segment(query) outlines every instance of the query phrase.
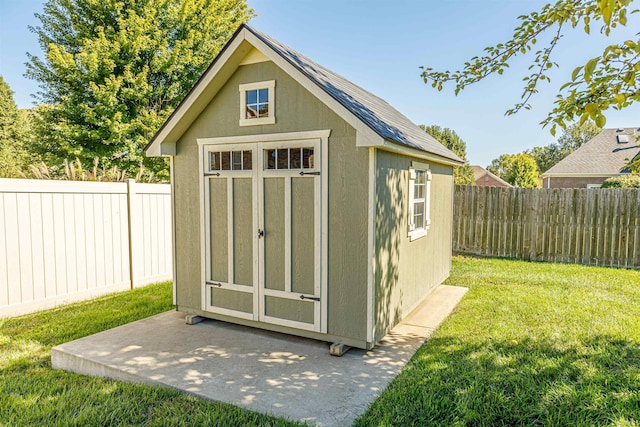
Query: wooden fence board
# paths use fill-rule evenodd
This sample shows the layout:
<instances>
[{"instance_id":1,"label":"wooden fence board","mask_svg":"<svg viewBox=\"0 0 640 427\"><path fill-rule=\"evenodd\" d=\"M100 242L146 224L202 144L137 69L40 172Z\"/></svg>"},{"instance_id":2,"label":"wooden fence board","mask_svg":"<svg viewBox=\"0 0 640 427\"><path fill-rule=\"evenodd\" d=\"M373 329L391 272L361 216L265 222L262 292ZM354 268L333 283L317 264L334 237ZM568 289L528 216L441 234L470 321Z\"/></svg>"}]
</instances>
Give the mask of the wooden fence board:
<instances>
[{"instance_id":1,"label":"wooden fence board","mask_svg":"<svg viewBox=\"0 0 640 427\"><path fill-rule=\"evenodd\" d=\"M640 189L533 189L456 186L454 201L454 238L453 247L456 252L536 260L634 268L640 268Z\"/></svg>"}]
</instances>

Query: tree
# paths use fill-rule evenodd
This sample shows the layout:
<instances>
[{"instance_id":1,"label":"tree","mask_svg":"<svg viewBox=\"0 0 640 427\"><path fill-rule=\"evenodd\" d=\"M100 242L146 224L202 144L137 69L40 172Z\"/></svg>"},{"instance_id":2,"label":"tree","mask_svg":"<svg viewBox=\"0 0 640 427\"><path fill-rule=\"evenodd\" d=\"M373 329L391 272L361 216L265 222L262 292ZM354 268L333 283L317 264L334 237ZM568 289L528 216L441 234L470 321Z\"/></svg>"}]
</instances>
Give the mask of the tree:
<instances>
[{"instance_id":1,"label":"tree","mask_svg":"<svg viewBox=\"0 0 640 427\"><path fill-rule=\"evenodd\" d=\"M45 54L43 59L29 54L27 76L39 81L41 89L36 98L49 105L41 110L42 120L38 128L40 148L53 163L76 158L89 165L96 156L106 168L116 166L134 176L141 163L154 171L166 175L167 164L161 159L146 159L142 149L196 81L240 24L249 20L253 13L244 0L48 0L44 6L44 13L36 15L41 24L33 29Z\"/></svg>"},{"instance_id":2,"label":"tree","mask_svg":"<svg viewBox=\"0 0 640 427\"><path fill-rule=\"evenodd\" d=\"M419 125L422 129L433 137L446 147L455 153L460 158L465 161L465 165L454 167L454 182L457 184L475 185L475 180L473 170L468 163L466 156L466 142L459 137L456 132L448 128L442 128L436 125L427 126L423 125Z\"/></svg>"},{"instance_id":3,"label":"tree","mask_svg":"<svg viewBox=\"0 0 640 427\"><path fill-rule=\"evenodd\" d=\"M512 163L513 154L502 154L497 158L492 160L491 164L487 168L488 171L501 178L506 180L506 177L511 167Z\"/></svg>"},{"instance_id":4,"label":"tree","mask_svg":"<svg viewBox=\"0 0 640 427\"><path fill-rule=\"evenodd\" d=\"M30 160L27 144L29 133L29 112L18 110L13 97L13 92L5 81L0 75L0 177L4 178L9 177L18 177L20 172L25 169Z\"/></svg>"},{"instance_id":5,"label":"tree","mask_svg":"<svg viewBox=\"0 0 640 427\"><path fill-rule=\"evenodd\" d=\"M527 188L539 188L539 172L535 160L531 155L524 153L518 154L504 154L492 161L491 165L486 168L488 170L516 187Z\"/></svg>"},{"instance_id":6,"label":"tree","mask_svg":"<svg viewBox=\"0 0 640 427\"><path fill-rule=\"evenodd\" d=\"M539 171L543 172L547 171L556 164L596 135L601 132L601 128L598 128L593 122L587 122L583 124L575 123L570 125L562 131L562 135L558 139L557 143L552 143L546 146L533 148L524 152L534 157Z\"/></svg>"},{"instance_id":7,"label":"tree","mask_svg":"<svg viewBox=\"0 0 640 427\"><path fill-rule=\"evenodd\" d=\"M626 25L628 14L635 12L629 9L632 0L560 0L553 4L547 4L539 11L518 17L521 23L514 31L511 39L486 48L483 56L473 58L464 64L463 70L442 72L423 67L422 78L440 91L445 83L456 82L455 94L467 86L478 82L494 73L502 74L516 56L530 52L539 38L551 33L551 43L536 51L529 68L533 72L524 78L525 83L520 102L506 112L511 115L524 108L530 108L529 99L539 91L538 84L549 79L548 70L558 66L553 57L554 50L567 30L574 30L580 26L589 35L592 26L600 27L600 32L608 37L615 34L615 28ZM599 128L606 124L604 112L610 108L621 109L640 101L640 33L636 33L635 40L622 40L605 48L601 53L574 69L570 80L563 85L555 102L555 106L542 123L544 126L551 124L551 133L555 135L556 127L566 128L567 123L579 119L580 124L592 120Z\"/></svg>"},{"instance_id":8,"label":"tree","mask_svg":"<svg viewBox=\"0 0 640 427\"><path fill-rule=\"evenodd\" d=\"M509 171L506 177L506 181L517 187L526 188L537 188L540 186L539 177L539 173L534 157L523 153L514 155L512 159L512 163Z\"/></svg>"}]
</instances>

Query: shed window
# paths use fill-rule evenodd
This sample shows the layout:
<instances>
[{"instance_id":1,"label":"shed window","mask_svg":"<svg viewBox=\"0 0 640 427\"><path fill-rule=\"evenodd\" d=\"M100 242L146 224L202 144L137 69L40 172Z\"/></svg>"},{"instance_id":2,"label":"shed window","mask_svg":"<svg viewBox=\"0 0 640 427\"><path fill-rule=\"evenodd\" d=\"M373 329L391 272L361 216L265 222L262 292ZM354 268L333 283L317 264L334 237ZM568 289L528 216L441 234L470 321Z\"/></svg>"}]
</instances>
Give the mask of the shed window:
<instances>
[{"instance_id":1,"label":"shed window","mask_svg":"<svg viewBox=\"0 0 640 427\"><path fill-rule=\"evenodd\" d=\"M268 81L245 84L239 85L240 99L240 118L239 125L243 126L273 124L275 123L275 81Z\"/></svg>"},{"instance_id":2,"label":"shed window","mask_svg":"<svg viewBox=\"0 0 640 427\"><path fill-rule=\"evenodd\" d=\"M265 150L265 163L264 168L267 169L290 170L301 169L314 169L314 147L296 147L293 148L269 149Z\"/></svg>"},{"instance_id":3,"label":"shed window","mask_svg":"<svg viewBox=\"0 0 640 427\"><path fill-rule=\"evenodd\" d=\"M430 171L428 165L416 162L412 162L412 166L409 170L409 198L408 221L408 237L412 240L425 236L430 226L430 185L432 176Z\"/></svg>"},{"instance_id":4,"label":"shed window","mask_svg":"<svg viewBox=\"0 0 640 427\"><path fill-rule=\"evenodd\" d=\"M217 171L224 170L222 171L235 170L252 170L252 151L248 150L242 151L231 151L209 152L209 171Z\"/></svg>"}]
</instances>

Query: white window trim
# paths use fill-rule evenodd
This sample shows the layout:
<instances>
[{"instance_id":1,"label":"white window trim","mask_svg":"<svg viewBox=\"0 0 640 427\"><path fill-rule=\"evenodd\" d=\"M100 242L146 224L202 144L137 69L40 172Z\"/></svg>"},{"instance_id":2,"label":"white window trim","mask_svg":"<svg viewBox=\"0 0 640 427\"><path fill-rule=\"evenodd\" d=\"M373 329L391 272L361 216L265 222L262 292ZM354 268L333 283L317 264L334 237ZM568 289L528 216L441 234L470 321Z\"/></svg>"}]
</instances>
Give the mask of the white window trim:
<instances>
[{"instance_id":1,"label":"white window trim","mask_svg":"<svg viewBox=\"0 0 640 427\"><path fill-rule=\"evenodd\" d=\"M276 103L275 90L275 80L258 82L239 85L240 99L240 115L239 126L245 126L275 124L276 120L276 116L275 107ZM252 90L258 90L261 89L268 89L269 97L269 116L249 119L246 118L246 92Z\"/></svg>"},{"instance_id":2,"label":"white window trim","mask_svg":"<svg viewBox=\"0 0 640 427\"><path fill-rule=\"evenodd\" d=\"M428 164L413 161L409 170L409 183L408 190L409 194L408 213L408 236L410 241L416 240L422 237L426 236L431 224L430 211L431 186L432 174ZM424 211L425 219L425 223L424 227L416 228L413 223L414 215L414 185L416 177L415 171L418 170L424 171L426 175L425 190L425 206Z\"/></svg>"}]
</instances>

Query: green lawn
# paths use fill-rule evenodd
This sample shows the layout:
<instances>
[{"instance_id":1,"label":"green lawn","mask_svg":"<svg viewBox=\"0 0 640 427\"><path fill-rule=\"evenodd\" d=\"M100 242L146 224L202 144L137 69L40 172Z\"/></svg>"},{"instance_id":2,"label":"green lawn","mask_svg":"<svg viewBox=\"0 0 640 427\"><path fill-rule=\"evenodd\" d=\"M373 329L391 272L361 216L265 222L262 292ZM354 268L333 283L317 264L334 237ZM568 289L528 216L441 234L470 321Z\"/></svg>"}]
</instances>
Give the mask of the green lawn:
<instances>
[{"instance_id":1,"label":"green lawn","mask_svg":"<svg viewBox=\"0 0 640 427\"><path fill-rule=\"evenodd\" d=\"M571 265L457 257L454 261L452 276L446 284L470 287L469 291L452 315L417 353L398 378L394 380L356 424L360 426L383 425L506 425L558 425L581 426L603 425L640 426L640 272Z\"/></svg>"},{"instance_id":2,"label":"green lawn","mask_svg":"<svg viewBox=\"0 0 640 427\"><path fill-rule=\"evenodd\" d=\"M456 257L448 284L466 286L471 289L451 316L356 423L361 426L382 425L640 425L640 272L569 265ZM171 309L171 285L166 283L22 317L0 321L0 426L47 425L293 425L285 420L185 395L175 391L81 376L51 369L49 353L51 346Z\"/></svg>"}]
</instances>

